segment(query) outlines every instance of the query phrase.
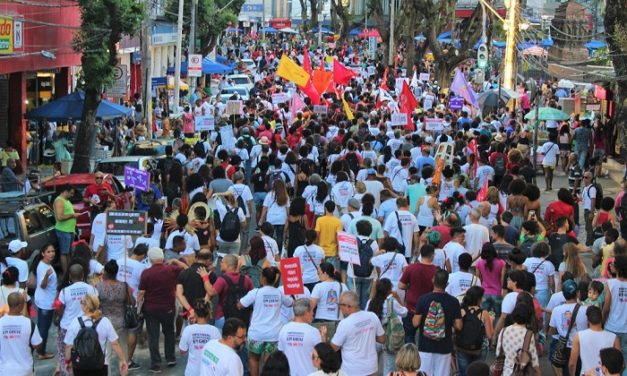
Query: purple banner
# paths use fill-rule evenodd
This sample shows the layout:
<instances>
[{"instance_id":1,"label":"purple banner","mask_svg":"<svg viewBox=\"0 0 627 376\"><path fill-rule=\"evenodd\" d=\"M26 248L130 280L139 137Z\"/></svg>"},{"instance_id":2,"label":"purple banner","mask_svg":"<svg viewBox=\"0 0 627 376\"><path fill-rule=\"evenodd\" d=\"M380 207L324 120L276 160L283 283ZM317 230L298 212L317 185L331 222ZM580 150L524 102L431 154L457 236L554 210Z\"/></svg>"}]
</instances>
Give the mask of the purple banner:
<instances>
[{"instance_id":1,"label":"purple banner","mask_svg":"<svg viewBox=\"0 0 627 376\"><path fill-rule=\"evenodd\" d=\"M461 110L463 107L464 102L464 98L460 96L454 96L450 98L449 104L449 108L452 110Z\"/></svg>"},{"instance_id":2,"label":"purple banner","mask_svg":"<svg viewBox=\"0 0 627 376\"><path fill-rule=\"evenodd\" d=\"M125 166L124 173L124 182L126 187L130 187L138 189L142 191L148 191L150 184L150 176L149 172L140 170L136 168Z\"/></svg>"}]
</instances>

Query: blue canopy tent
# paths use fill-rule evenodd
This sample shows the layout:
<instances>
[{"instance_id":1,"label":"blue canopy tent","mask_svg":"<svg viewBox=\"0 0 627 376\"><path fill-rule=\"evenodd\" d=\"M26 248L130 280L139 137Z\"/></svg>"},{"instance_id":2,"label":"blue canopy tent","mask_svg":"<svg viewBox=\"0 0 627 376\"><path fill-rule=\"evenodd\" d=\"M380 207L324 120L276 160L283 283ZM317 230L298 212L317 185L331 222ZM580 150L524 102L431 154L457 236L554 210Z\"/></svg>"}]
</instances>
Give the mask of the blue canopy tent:
<instances>
[{"instance_id":1,"label":"blue canopy tent","mask_svg":"<svg viewBox=\"0 0 627 376\"><path fill-rule=\"evenodd\" d=\"M362 31L362 29L358 28L352 28L354 29L350 30L349 35L352 36L358 36Z\"/></svg>"},{"instance_id":2,"label":"blue canopy tent","mask_svg":"<svg viewBox=\"0 0 627 376\"><path fill-rule=\"evenodd\" d=\"M276 33L277 31L278 30L272 27L264 27L266 28L262 28L257 32L262 33Z\"/></svg>"},{"instance_id":3,"label":"blue canopy tent","mask_svg":"<svg viewBox=\"0 0 627 376\"><path fill-rule=\"evenodd\" d=\"M202 74L224 74L232 72L234 68L229 65L224 65L216 62L212 60L207 57L205 57L202 62ZM187 75L188 67L187 61L181 63L181 73L184 77ZM175 73L175 67L169 67L167 70L167 74L172 75Z\"/></svg>"},{"instance_id":4,"label":"blue canopy tent","mask_svg":"<svg viewBox=\"0 0 627 376\"><path fill-rule=\"evenodd\" d=\"M554 40L553 42L552 38L549 37L542 40L541 45L543 47L552 47L554 44Z\"/></svg>"},{"instance_id":5,"label":"blue canopy tent","mask_svg":"<svg viewBox=\"0 0 627 376\"><path fill-rule=\"evenodd\" d=\"M226 30L227 33L234 33L241 32L239 33L243 32L243 29L240 28L228 27Z\"/></svg>"},{"instance_id":6,"label":"blue canopy tent","mask_svg":"<svg viewBox=\"0 0 627 376\"><path fill-rule=\"evenodd\" d=\"M437 40L442 43L452 43L452 31L447 31L438 35Z\"/></svg>"},{"instance_id":7,"label":"blue canopy tent","mask_svg":"<svg viewBox=\"0 0 627 376\"><path fill-rule=\"evenodd\" d=\"M225 65L230 65L229 60L225 57L221 55L216 55L216 62Z\"/></svg>"},{"instance_id":8,"label":"blue canopy tent","mask_svg":"<svg viewBox=\"0 0 627 376\"><path fill-rule=\"evenodd\" d=\"M603 48L607 47L607 44L605 42L596 40L591 40L591 41L587 43L584 45L587 49L592 50Z\"/></svg>"},{"instance_id":9,"label":"blue canopy tent","mask_svg":"<svg viewBox=\"0 0 627 376\"><path fill-rule=\"evenodd\" d=\"M83 91L77 90L77 91L29 111L26 115L26 119L37 120L47 119L51 121L61 121L80 120L82 116L85 95ZM103 120L108 120L128 116L132 116L134 112L133 108L125 107L103 99L100 104L97 111L96 117Z\"/></svg>"},{"instance_id":10,"label":"blue canopy tent","mask_svg":"<svg viewBox=\"0 0 627 376\"><path fill-rule=\"evenodd\" d=\"M493 46L499 48L505 48L506 46L506 42L502 41L493 41Z\"/></svg>"},{"instance_id":11,"label":"blue canopy tent","mask_svg":"<svg viewBox=\"0 0 627 376\"><path fill-rule=\"evenodd\" d=\"M322 33L327 34L333 34L333 30L332 32L330 29L323 27L322 26L321 31ZM310 30L311 33L318 33L319 31L318 27L315 27Z\"/></svg>"}]
</instances>

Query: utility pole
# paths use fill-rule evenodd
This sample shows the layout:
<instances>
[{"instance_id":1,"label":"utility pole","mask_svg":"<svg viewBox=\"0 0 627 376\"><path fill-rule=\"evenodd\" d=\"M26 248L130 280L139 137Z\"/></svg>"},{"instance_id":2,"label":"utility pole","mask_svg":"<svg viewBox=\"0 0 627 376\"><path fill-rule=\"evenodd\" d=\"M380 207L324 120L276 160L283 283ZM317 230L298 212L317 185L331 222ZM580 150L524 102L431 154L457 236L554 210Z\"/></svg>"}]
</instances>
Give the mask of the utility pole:
<instances>
[{"instance_id":1,"label":"utility pole","mask_svg":"<svg viewBox=\"0 0 627 376\"><path fill-rule=\"evenodd\" d=\"M505 5L508 9L507 16L507 34L504 67L503 72L503 84L505 88L513 90L515 86L515 70L516 48L516 41L515 39L518 27L517 21L518 21L518 0L505 0Z\"/></svg>"},{"instance_id":2,"label":"utility pole","mask_svg":"<svg viewBox=\"0 0 627 376\"><path fill-rule=\"evenodd\" d=\"M395 28L394 26L395 8L396 7L395 0L391 0L390 21L390 31L389 48L388 65L393 65L394 61L394 34Z\"/></svg>"},{"instance_id":3,"label":"utility pole","mask_svg":"<svg viewBox=\"0 0 627 376\"><path fill-rule=\"evenodd\" d=\"M191 13L191 19L190 28L189 41L188 56L195 53L195 37L196 19L196 15L198 3L198 0L192 0ZM196 85L197 77L189 77L189 65L188 68L188 72L190 92L192 94L194 93ZM189 58L188 60L188 66L189 64Z\"/></svg>"},{"instance_id":4,"label":"utility pole","mask_svg":"<svg viewBox=\"0 0 627 376\"><path fill-rule=\"evenodd\" d=\"M148 137L151 138L152 134L152 63L151 59L152 31L152 8L147 1L146 3L148 10L142 24L140 36L141 36L140 55L141 53L142 93L143 106L142 109L142 117L147 120L147 125Z\"/></svg>"},{"instance_id":5,"label":"utility pole","mask_svg":"<svg viewBox=\"0 0 627 376\"><path fill-rule=\"evenodd\" d=\"M184 0L179 0L178 15L177 30L175 70L174 98L174 109L173 113L179 115L180 87L181 68L182 58L182 34L184 11Z\"/></svg>"}]
</instances>

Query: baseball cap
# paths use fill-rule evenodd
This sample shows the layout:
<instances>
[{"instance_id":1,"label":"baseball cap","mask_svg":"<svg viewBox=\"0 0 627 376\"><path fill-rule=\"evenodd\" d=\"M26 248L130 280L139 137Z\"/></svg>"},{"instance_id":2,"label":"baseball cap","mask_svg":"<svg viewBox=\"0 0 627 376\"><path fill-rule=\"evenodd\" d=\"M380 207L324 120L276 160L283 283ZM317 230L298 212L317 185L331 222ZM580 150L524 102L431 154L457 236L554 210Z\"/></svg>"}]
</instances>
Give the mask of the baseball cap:
<instances>
[{"instance_id":1,"label":"baseball cap","mask_svg":"<svg viewBox=\"0 0 627 376\"><path fill-rule=\"evenodd\" d=\"M164 258L164 254L162 249L158 247L153 247L151 248L150 248L147 254L149 260L163 260Z\"/></svg>"},{"instance_id":2,"label":"baseball cap","mask_svg":"<svg viewBox=\"0 0 627 376\"><path fill-rule=\"evenodd\" d=\"M350 198L348 202L348 205L353 208L355 209L359 209L361 206L360 201L355 198Z\"/></svg>"},{"instance_id":3,"label":"baseball cap","mask_svg":"<svg viewBox=\"0 0 627 376\"><path fill-rule=\"evenodd\" d=\"M24 248L28 246L28 243L20 240L19 239L15 239L10 242L8 247L9 251L13 254L17 253Z\"/></svg>"},{"instance_id":4,"label":"baseball cap","mask_svg":"<svg viewBox=\"0 0 627 376\"><path fill-rule=\"evenodd\" d=\"M377 172L374 168L370 168L367 170L367 174L370 175L376 175L377 173Z\"/></svg>"},{"instance_id":5,"label":"baseball cap","mask_svg":"<svg viewBox=\"0 0 627 376\"><path fill-rule=\"evenodd\" d=\"M574 296L577 290L577 284L575 281L571 280L566 280L562 285L562 290L565 296Z\"/></svg>"}]
</instances>

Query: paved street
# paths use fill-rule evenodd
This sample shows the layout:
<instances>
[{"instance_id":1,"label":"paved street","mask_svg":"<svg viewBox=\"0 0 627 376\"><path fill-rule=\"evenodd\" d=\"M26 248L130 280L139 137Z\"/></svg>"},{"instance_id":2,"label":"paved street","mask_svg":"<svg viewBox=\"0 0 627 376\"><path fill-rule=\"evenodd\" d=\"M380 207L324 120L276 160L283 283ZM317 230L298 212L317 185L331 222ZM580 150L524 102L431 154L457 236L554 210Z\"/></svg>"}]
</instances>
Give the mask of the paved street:
<instances>
[{"instance_id":1,"label":"paved street","mask_svg":"<svg viewBox=\"0 0 627 376\"><path fill-rule=\"evenodd\" d=\"M551 192L544 192L544 179L540 176L538 180L538 185L542 191L542 213L548 203L556 200L557 190L561 187L568 187L568 182L565 176L557 175L554 180L554 190ZM138 345L135 357L135 361L142 366L142 370L130 371L129 375L147 375L151 374L148 370L150 363L147 342L143 345ZM602 178L597 181L603 186L604 196L609 197L615 197L620 188L619 184L615 181L609 178ZM56 365L56 359L40 362L36 362L36 376L52 375ZM181 355L177 355L177 363L176 367L170 369L164 368L162 375L183 375L187 358ZM56 353L56 329L50 329L54 330L50 336L48 347L48 351ZM543 375L548 375L552 374L549 362L546 357L542 357L541 362ZM615 179L622 177L622 167L614 164L611 171L612 175ZM584 254L584 259L587 265L590 266L590 257ZM117 369L113 374L111 375L118 375ZM489 359L493 358L494 354L490 354ZM582 239L580 233L580 240Z\"/></svg>"}]
</instances>

